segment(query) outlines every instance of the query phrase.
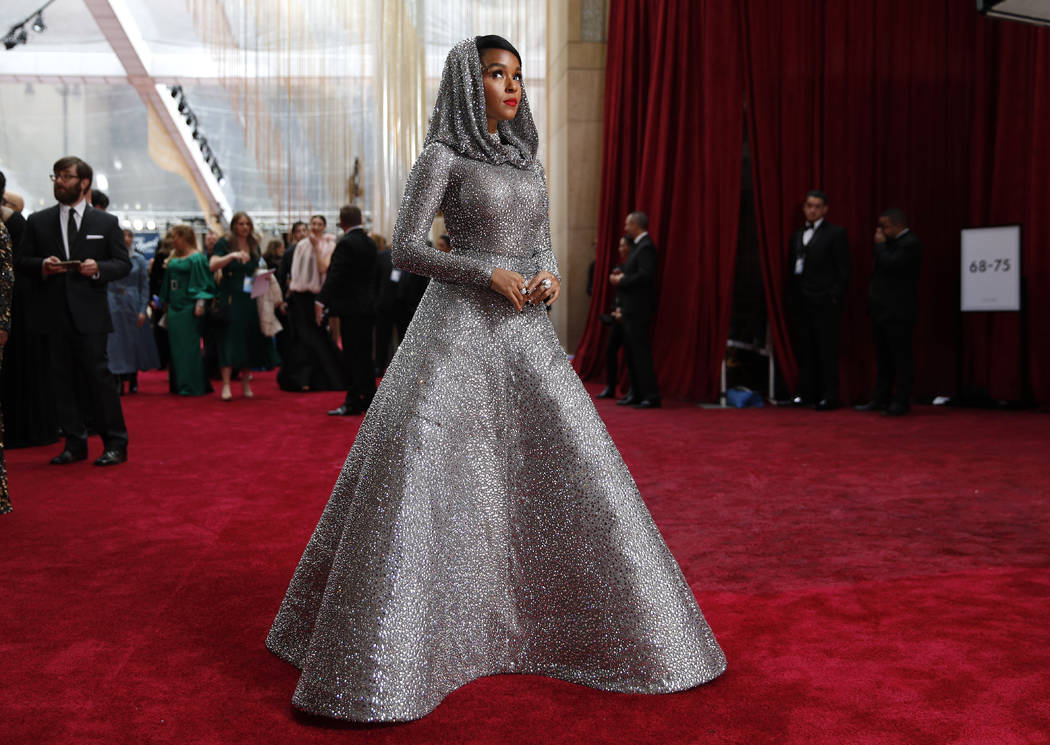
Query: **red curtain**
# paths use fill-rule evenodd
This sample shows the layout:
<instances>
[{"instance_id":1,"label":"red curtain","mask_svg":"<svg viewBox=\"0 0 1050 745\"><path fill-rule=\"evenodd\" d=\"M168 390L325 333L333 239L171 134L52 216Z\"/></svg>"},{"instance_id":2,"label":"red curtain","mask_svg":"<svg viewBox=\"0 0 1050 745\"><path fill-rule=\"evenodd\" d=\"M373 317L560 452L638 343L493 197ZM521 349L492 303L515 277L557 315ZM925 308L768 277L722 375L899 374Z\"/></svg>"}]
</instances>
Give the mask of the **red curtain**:
<instances>
[{"instance_id":1,"label":"red curtain","mask_svg":"<svg viewBox=\"0 0 1050 745\"><path fill-rule=\"evenodd\" d=\"M1050 204L1050 139L1044 133L1050 118L1050 30L983 18L971 4L950 0L822 0L745 0L739 4L700 0L662 3L659 10L640 0L612 0L607 64L605 149L595 290L588 327L577 353L577 368L585 378L601 369L603 335L597 316L608 304L607 278L624 215L634 207L649 211L662 257L663 288L653 335L658 374L667 392L713 400L727 333L738 214L742 97L746 97L759 241L773 343L782 374L793 386L796 374L784 304L788 238L801 222L800 205L807 188L823 188L830 196L829 220L848 228L854 270L844 313L841 363L842 397L857 400L870 395L874 380L874 360L866 303L875 219L886 206L903 207L924 247L920 317L916 331L917 396L982 390L999 399L1050 401ZM1017 222L1023 225L1022 281L1026 313L960 314L959 241L963 227Z\"/></svg>"},{"instance_id":2,"label":"red curtain","mask_svg":"<svg viewBox=\"0 0 1050 745\"><path fill-rule=\"evenodd\" d=\"M612 293L607 281L626 213L639 209L650 216L650 232L660 252L660 303L652 328L653 354L663 393L713 399L718 394L720 365L728 331L739 208L743 87L739 62L738 23L733 3L675 0L655 5L645 0L623 0L611 3L606 75L604 156L599 210L598 251L589 321L574 361L584 378L600 371L604 357L604 329L597 317L607 309Z\"/></svg>"},{"instance_id":3,"label":"red curtain","mask_svg":"<svg viewBox=\"0 0 1050 745\"><path fill-rule=\"evenodd\" d=\"M1044 403L1050 401L1050 340L1045 332L1050 315L1050 147L1046 133L1050 116L1050 33L1011 23L986 23L978 39L977 56L979 61L974 132L974 153L970 211L973 225L1022 224L1022 289L1023 313L968 313L963 315L962 388L966 391L986 392L994 398L1014 400L1024 397Z\"/></svg>"},{"instance_id":4,"label":"red curtain","mask_svg":"<svg viewBox=\"0 0 1050 745\"><path fill-rule=\"evenodd\" d=\"M789 387L795 383L796 371L784 307L789 235L801 225L801 203L808 188L821 188L829 194L829 220L848 228L854 269L843 317L841 387L845 400L861 399L871 394L875 369L865 297L872 260L872 238L878 213L890 205L904 208L924 249L921 288L921 315L916 333L917 394L953 393L956 386L958 319L958 230L967 223L969 130L966 116L972 112L976 11L951 0L827 2L787 0L777 3L748 0L744 12L749 122L760 246L775 349Z\"/></svg>"}]
</instances>

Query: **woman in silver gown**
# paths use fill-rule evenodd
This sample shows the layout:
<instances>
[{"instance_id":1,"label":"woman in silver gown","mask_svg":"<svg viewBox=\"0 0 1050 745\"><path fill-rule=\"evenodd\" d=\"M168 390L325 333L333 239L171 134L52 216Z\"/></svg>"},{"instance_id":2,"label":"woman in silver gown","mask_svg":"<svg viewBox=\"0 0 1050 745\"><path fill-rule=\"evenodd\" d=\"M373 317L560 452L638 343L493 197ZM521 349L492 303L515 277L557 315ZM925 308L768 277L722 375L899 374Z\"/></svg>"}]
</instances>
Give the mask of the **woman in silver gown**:
<instances>
[{"instance_id":1,"label":"woman in silver gown","mask_svg":"<svg viewBox=\"0 0 1050 745\"><path fill-rule=\"evenodd\" d=\"M551 303L558 296L557 266L550 244L545 176L536 155L537 136L512 46L497 37L479 37L456 44L447 59L425 147L409 177L392 239L395 266L433 278L363 423L267 637L268 649L303 670L292 703L310 713L362 722L413 720L429 713L452 691L478 677L506 672L544 675L611 691L653 693L679 691L710 681L725 670L725 658L647 509L623 461L563 351L542 302L524 303L520 292ZM425 245L437 209L442 209L454 249L446 254Z\"/></svg>"}]
</instances>

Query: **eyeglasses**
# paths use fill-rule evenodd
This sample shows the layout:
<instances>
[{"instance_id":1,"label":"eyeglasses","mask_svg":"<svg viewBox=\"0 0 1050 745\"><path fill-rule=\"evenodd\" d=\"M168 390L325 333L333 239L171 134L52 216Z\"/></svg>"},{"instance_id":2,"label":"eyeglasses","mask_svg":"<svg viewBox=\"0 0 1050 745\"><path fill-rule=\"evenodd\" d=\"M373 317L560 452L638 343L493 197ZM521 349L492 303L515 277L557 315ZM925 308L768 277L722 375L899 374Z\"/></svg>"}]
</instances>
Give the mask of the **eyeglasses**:
<instances>
[{"instance_id":1,"label":"eyeglasses","mask_svg":"<svg viewBox=\"0 0 1050 745\"><path fill-rule=\"evenodd\" d=\"M61 174L50 174L49 177L52 182L77 180L79 177L74 173L71 174L67 173Z\"/></svg>"}]
</instances>

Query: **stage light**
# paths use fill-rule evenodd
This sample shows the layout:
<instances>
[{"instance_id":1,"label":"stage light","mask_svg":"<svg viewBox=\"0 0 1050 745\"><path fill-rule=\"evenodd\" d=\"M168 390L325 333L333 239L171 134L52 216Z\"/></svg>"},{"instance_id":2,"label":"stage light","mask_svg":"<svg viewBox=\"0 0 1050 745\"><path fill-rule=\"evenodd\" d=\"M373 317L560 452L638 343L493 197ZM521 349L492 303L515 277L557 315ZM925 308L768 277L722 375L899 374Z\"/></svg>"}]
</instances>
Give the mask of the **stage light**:
<instances>
[{"instance_id":1,"label":"stage light","mask_svg":"<svg viewBox=\"0 0 1050 745\"><path fill-rule=\"evenodd\" d=\"M156 230L157 224L154 219L150 219L146 221L145 225L148 230Z\"/></svg>"},{"instance_id":2,"label":"stage light","mask_svg":"<svg viewBox=\"0 0 1050 745\"><path fill-rule=\"evenodd\" d=\"M187 125L191 139L197 143L203 160L220 182L225 181L217 159L200 128L198 119L189 104L184 91L180 85L170 87L171 96L177 100L177 109Z\"/></svg>"},{"instance_id":3,"label":"stage light","mask_svg":"<svg viewBox=\"0 0 1050 745\"><path fill-rule=\"evenodd\" d=\"M12 49L20 44L25 44L28 37L23 24L11 28L3 40L4 45L7 50Z\"/></svg>"},{"instance_id":4,"label":"stage light","mask_svg":"<svg viewBox=\"0 0 1050 745\"><path fill-rule=\"evenodd\" d=\"M21 44L27 44L28 36L26 29L27 25L35 32L40 33L47 29L43 17L43 11L56 0L47 0L44 4L26 16L23 20L12 25L3 39L5 49L10 50Z\"/></svg>"},{"instance_id":5,"label":"stage light","mask_svg":"<svg viewBox=\"0 0 1050 745\"><path fill-rule=\"evenodd\" d=\"M1018 21L1035 25L1050 26L1050 10L1045 2L1036 2L1032 0L978 0L978 11L983 14L1002 19Z\"/></svg>"}]
</instances>

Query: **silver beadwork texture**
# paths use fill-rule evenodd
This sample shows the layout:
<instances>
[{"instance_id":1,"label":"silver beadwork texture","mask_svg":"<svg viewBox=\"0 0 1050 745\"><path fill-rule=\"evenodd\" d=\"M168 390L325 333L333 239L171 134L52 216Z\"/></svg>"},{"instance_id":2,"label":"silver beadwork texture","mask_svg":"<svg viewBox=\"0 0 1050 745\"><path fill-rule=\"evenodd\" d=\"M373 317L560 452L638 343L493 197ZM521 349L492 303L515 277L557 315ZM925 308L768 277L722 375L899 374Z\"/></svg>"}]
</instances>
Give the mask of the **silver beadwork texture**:
<instances>
[{"instance_id":1,"label":"silver beadwork texture","mask_svg":"<svg viewBox=\"0 0 1050 745\"><path fill-rule=\"evenodd\" d=\"M653 693L677 692L710 681L725 671L725 657L647 509L631 476L559 342L543 305L527 305L522 312L487 287L495 266L532 277L541 270L559 276L549 237L547 191L539 162L498 161L428 136L428 143L409 176L392 241L395 266L434 277L379 388L283 600L266 642L273 652L302 670L292 704L309 713L363 722L412 720L430 713L451 691L479 677L506 672L543 675L611 691ZM462 105L478 116L477 97L484 94L465 71L480 66L473 38L452 49L437 106ZM446 254L426 246L425 238L440 207L454 248Z\"/></svg>"}]
</instances>

